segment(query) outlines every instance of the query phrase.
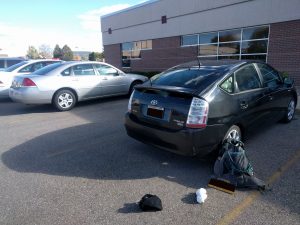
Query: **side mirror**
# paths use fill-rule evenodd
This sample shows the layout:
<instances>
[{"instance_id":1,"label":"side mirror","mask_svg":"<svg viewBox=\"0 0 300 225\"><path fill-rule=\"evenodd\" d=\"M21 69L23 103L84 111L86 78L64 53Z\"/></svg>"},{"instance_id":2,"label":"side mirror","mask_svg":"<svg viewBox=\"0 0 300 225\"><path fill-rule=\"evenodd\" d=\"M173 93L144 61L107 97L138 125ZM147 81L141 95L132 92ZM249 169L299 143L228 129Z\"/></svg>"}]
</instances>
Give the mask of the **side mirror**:
<instances>
[{"instance_id":1,"label":"side mirror","mask_svg":"<svg viewBox=\"0 0 300 225\"><path fill-rule=\"evenodd\" d=\"M284 84L288 86L288 87L292 87L294 83L294 80L288 77L285 77L284 80Z\"/></svg>"}]
</instances>

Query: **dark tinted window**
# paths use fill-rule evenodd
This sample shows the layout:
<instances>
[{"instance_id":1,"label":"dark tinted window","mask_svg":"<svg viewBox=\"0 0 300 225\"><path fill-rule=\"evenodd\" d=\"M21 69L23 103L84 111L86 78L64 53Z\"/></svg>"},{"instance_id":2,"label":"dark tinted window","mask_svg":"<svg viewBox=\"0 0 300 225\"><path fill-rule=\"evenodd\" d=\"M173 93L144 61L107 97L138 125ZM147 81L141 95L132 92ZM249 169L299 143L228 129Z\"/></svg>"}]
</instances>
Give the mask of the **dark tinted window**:
<instances>
[{"instance_id":1,"label":"dark tinted window","mask_svg":"<svg viewBox=\"0 0 300 225\"><path fill-rule=\"evenodd\" d=\"M245 91L258 88L260 87L260 82L258 74L254 66L252 65L247 65L235 73L236 80L239 91Z\"/></svg>"},{"instance_id":2,"label":"dark tinted window","mask_svg":"<svg viewBox=\"0 0 300 225\"><path fill-rule=\"evenodd\" d=\"M243 40L260 39L268 38L269 32L269 27L267 26L263 26L261 27L245 28L243 30Z\"/></svg>"},{"instance_id":3,"label":"dark tinted window","mask_svg":"<svg viewBox=\"0 0 300 225\"><path fill-rule=\"evenodd\" d=\"M38 75L47 75L47 74L60 66L61 66L61 63L57 62L59 63L55 63L47 66L35 71L33 74Z\"/></svg>"},{"instance_id":4,"label":"dark tinted window","mask_svg":"<svg viewBox=\"0 0 300 225\"><path fill-rule=\"evenodd\" d=\"M5 69L6 72L11 72L16 69L28 63L29 62L24 61L22 62L21 62L12 66Z\"/></svg>"},{"instance_id":5,"label":"dark tinted window","mask_svg":"<svg viewBox=\"0 0 300 225\"><path fill-rule=\"evenodd\" d=\"M244 41L242 44L242 54L246 54L261 53L267 53L267 47L268 41L266 40L262 40L258 41Z\"/></svg>"},{"instance_id":6,"label":"dark tinted window","mask_svg":"<svg viewBox=\"0 0 300 225\"><path fill-rule=\"evenodd\" d=\"M18 63L22 61L23 60L7 60L7 67L9 67Z\"/></svg>"},{"instance_id":7,"label":"dark tinted window","mask_svg":"<svg viewBox=\"0 0 300 225\"><path fill-rule=\"evenodd\" d=\"M200 34L199 38L200 40L200 44L216 43L218 42L218 33L216 32L212 32L214 33L208 33Z\"/></svg>"},{"instance_id":8,"label":"dark tinted window","mask_svg":"<svg viewBox=\"0 0 300 225\"><path fill-rule=\"evenodd\" d=\"M238 30L232 30L219 32L219 42L227 42L236 41L240 41L241 37L241 30L237 29Z\"/></svg>"},{"instance_id":9,"label":"dark tinted window","mask_svg":"<svg viewBox=\"0 0 300 225\"><path fill-rule=\"evenodd\" d=\"M197 45L198 43L198 35L185 35L187 36L182 36L181 41L182 46L191 45Z\"/></svg>"},{"instance_id":10,"label":"dark tinted window","mask_svg":"<svg viewBox=\"0 0 300 225\"><path fill-rule=\"evenodd\" d=\"M79 65L73 66L73 69L74 75L79 76L83 76L96 75L94 70L92 64L81 64L83 65Z\"/></svg>"},{"instance_id":11,"label":"dark tinted window","mask_svg":"<svg viewBox=\"0 0 300 225\"><path fill-rule=\"evenodd\" d=\"M181 69L179 70L171 71L167 71L158 75L154 76L152 79L152 84L166 86L172 86L188 88L195 89L200 89L204 88L208 86L218 79L220 75L219 74L216 70L202 69Z\"/></svg>"},{"instance_id":12,"label":"dark tinted window","mask_svg":"<svg viewBox=\"0 0 300 225\"><path fill-rule=\"evenodd\" d=\"M4 68L4 60L1 60L0 58L0 68Z\"/></svg>"},{"instance_id":13,"label":"dark tinted window","mask_svg":"<svg viewBox=\"0 0 300 225\"><path fill-rule=\"evenodd\" d=\"M279 76L278 72L273 69L267 65L265 64L258 63L257 65L261 73L264 80L264 85L268 87L277 87L281 82L280 76Z\"/></svg>"}]
</instances>

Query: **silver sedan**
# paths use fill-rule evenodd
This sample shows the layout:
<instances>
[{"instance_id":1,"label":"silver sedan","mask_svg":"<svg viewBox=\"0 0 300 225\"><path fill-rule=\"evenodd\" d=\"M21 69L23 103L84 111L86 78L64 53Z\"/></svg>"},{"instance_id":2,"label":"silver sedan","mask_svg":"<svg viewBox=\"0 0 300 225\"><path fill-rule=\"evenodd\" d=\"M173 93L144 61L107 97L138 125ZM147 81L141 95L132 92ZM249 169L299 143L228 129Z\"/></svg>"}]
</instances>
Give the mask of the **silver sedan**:
<instances>
[{"instance_id":1,"label":"silver sedan","mask_svg":"<svg viewBox=\"0 0 300 225\"><path fill-rule=\"evenodd\" d=\"M130 94L132 91L134 86L142 83L148 80L148 78L144 76L133 74L126 74L120 70L106 63L92 62L65 62L61 63L56 63L43 68L29 75L23 76L16 76L13 81L9 93L10 98L14 101L26 104L53 104L59 111L67 111L74 107L77 102L91 99L104 97Z\"/></svg>"}]
</instances>

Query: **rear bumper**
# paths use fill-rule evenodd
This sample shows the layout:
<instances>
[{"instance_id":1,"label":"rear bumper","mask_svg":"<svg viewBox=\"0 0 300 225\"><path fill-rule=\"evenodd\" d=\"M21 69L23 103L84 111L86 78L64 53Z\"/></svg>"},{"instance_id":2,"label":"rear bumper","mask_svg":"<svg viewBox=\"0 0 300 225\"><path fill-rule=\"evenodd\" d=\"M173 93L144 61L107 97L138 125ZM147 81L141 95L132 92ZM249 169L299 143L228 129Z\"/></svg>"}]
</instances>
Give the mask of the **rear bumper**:
<instances>
[{"instance_id":1,"label":"rear bumper","mask_svg":"<svg viewBox=\"0 0 300 225\"><path fill-rule=\"evenodd\" d=\"M125 127L128 135L133 138L144 143L152 145L168 151L183 155L192 156L197 155L204 156L210 153L213 149L217 147L222 140L228 128L226 125L214 125L208 126L203 129L193 129L185 128L178 131L174 131L162 129L157 128L148 126L140 123L133 118L128 112L125 117Z\"/></svg>"},{"instance_id":2,"label":"rear bumper","mask_svg":"<svg viewBox=\"0 0 300 225\"><path fill-rule=\"evenodd\" d=\"M52 93L46 92L41 92L38 88L34 87L29 87L31 88L20 88L16 89L10 88L9 91L9 96L13 101L22 103L27 104L50 104L52 99L51 94Z\"/></svg>"}]
</instances>

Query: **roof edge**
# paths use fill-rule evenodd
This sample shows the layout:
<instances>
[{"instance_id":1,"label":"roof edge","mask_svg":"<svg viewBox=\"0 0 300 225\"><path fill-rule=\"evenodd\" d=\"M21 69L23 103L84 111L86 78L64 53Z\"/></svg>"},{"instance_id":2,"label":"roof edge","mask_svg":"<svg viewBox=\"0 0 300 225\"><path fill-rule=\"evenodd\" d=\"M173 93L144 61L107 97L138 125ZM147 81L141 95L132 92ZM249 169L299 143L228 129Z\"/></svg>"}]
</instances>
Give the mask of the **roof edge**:
<instances>
[{"instance_id":1,"label":"roof edge","mask_svg":"<svg viewBox=\"0 0 300 225\"><path fill-rule=\"evenodd\" d=\"M152 4L156 2L158 2L161 0L150 0L143 2L136 5L131 6L129 7L115 12L109 13L100 17L101 19L104 18L105 18L118 14L128 11L138 8L142 7L146 5Z\"/></svg>"}]
</instances>

